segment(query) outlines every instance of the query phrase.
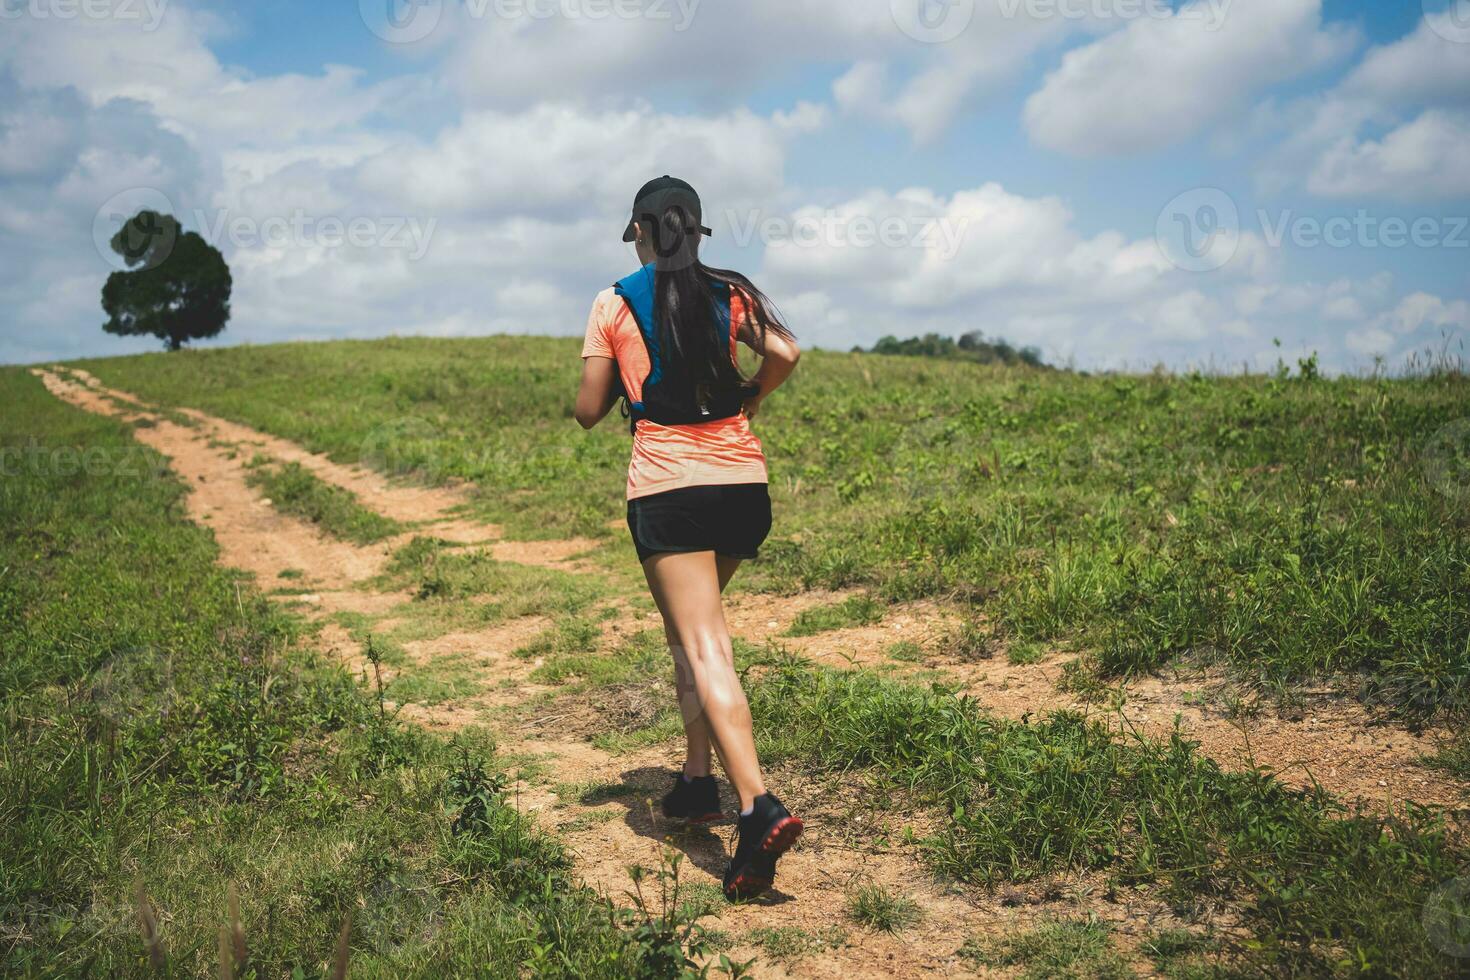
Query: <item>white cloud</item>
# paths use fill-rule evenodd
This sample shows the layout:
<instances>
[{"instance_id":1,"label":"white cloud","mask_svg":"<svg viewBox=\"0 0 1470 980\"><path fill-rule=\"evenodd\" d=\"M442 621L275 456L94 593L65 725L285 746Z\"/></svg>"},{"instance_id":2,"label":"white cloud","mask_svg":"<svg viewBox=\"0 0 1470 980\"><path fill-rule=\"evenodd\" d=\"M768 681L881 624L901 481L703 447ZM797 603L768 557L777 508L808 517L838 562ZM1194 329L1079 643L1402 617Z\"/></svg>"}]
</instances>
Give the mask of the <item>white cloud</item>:
<instances>
[{"instance_id":1,"label":"white cloud","mask_svg":"<svg viewBox=\"0 0 1470 980\"><path fill-rule=\"evenodd\" d=\"M1323 152L1307 180L1307 189L1317 195L1336 197L1381 197L1397 199L1441 199L1470 197L1470 115L1429 110L1376 140L1342 140Z\"/></svg>"},{"instance_id":2,"label":"white cloud","mask_svg":"<svg viewBox=\"0 0 1470 980\"><path fill-rule=\"evenodd\" d=\"M713 116L679 115L654 111L646 105L624 110L595 111L575 104L543 104L521 112L475 111L428 143L397 145L362 163L359 180L365 193L412 208L480 214L537 214L570 217L594 207L610 214L628 209L632 192L652 174L667 172L698 175L701 191L729 202L778 193L782 185L787 141L821 120L808 109L763 118L743 109Z\"/></svg>"},{"instance_id":3,"label":"white cloud","mask_svg":"<svg viewBox=\"0 0 1470 980\"><path fill-rule=\"evenodd\" d=\"M1136 19L1124 29L1068 53L1026 103L1024 117L1030 137L1043 146L1082 156L1149 152L1185 140L1221 118L1240 111L1269 86L1316 69L1347 53L1357 41L1351 32L1322 24L1321 0L1235 0L1214 30L1204 15L1204 0L1193 0L1173 16Z\"/></svg>"},{"instance_id":4,"label":"white cloud","mask_svg":"<svg viewBox=\"0 0 1470 980\"><path fill-rule=\"evenodd\" d=\"M899 28L891 0L743 0L739 3L634 3L632 9L658 12L658 16L472 16L470 6L448 9L440 31L449 47L448 76L467 105L515 111L541 101L608 103L647 98L671 89L703 110L723 111L770 84L801 79L815 61L844 68L833 97L844 110L904 127L922 142L940 135L967 106L1006 87L1038 49L1075 31L1097 27L1093 20L1030 15L1026 5L979 3L963 32L945 44L922 43ZM504 9L526 9L512 2Z\"/></svg>"},{"instance_id":5,"label":"white cloud","mask_svg":"<svg viewBox=\"0 0 1470 980\"><path fill-rule=\"evenodd\" d=\"M1392 42L1369 49L1359 64L1328 92L1301 99L1271 114L1285 138L1263 167L1265 181L1280 188L1293 186L1306 174L1305 188L1320 196L1419 201L1470 197L1470 181L1464 161L1470 148L1470 44L1455 43L1434 29L1434 21L1443 14L1426 17L1412 32ZM1376 130L1376 138L1363 135Z\"/></svg>"},{"instance_id":6,"label":"white cloud","mask_svg":"<svg viewBox=\"0 0 1470 980\"><path fill-rule=\"evenodd\" d=\"M1326 370L1352 369L1378 330L1397 338L1389 353L1400 356L1427 345L1434 330L1469 330L1467 304L1423 293L1399 301L1389 272L1322 283L1285 279L1281 262L1255 233L1240 234L1232 259L1221 269L1200 276L1169 265L1151 239L1131 239L1117 232L1082 235L1069 209L1057 198L1023 196L992 183L946 196L918 187L891 194L873 191L845 201L794 209L787 225L817 229L803 240L777 239L768 245L759 281L777 297L796 296L800 305L783 304L793 326L808 342L837 349L869 344L885 333L908 335L934 331L954 336L974 329L1040 348L1056 363L1141 368L1155 363L1271 366L1278 356L1304 356L1316 350ZM886 244L859 233L891 221L909 231ZM945 235L921 233L940 223L959 233L957 247L947 247Z\"/></svg>"},{"instance_id":7,"label":"white cloud","mask_svg":"<svg viewBox=\"0 0 1470 980\"><path fill-rule=\"evenodd\" d=\"M1470 304L1463 300L1447 301L1438 296L1417 291L1405 297L1391 308L1380 313L1347 334L1345 342L1349 350L1361 356L1381 356L1391 362L1400 360L1412 353L1420 353L1440 346L1444 337L1462 331L1470 331Z\"/></svg>"}]
</instances>

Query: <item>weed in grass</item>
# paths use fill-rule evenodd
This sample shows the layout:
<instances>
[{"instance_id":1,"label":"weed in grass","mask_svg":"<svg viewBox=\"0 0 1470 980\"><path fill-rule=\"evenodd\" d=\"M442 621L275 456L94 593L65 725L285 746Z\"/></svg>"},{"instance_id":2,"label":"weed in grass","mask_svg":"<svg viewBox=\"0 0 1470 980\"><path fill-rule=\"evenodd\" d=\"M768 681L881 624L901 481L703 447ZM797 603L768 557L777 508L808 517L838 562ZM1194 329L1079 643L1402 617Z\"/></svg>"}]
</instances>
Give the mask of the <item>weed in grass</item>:
<instances>
[{"instance_id":1,"label":"weed in grass","mask_svg":"<svg viewBox=\"0 0 1470 980\"><path fill-rule=\"evenodd\" d=\"M946 641L946 651L950 657L965 662L975 662L991 659L995 652L995 638L988 630L973 622L965 621L951 632Z\"/></svg>"},{"instance_id":2,"label":"weed in grass","mask_svg":"<svg viewBox=\"0 0 1470 980\"><path fill-rule=\"evenodd\" d=\"M266 496L277 510L303 519L317 526L331 536L360 545L374 544L403 531L398 523L363 506L351 492L323 481L298 463L292 462L282 464L257 456L247 468L247 483Z\"/></svg>"},{"instance_id":3,"label":"weed in grass","mask_svg":"<svg viewBox=\"0 0 1470 980\"><path fill-rule=\"evenodd\" d=\"M585 806L597 806L605 803L637 796L641 792L638 788L622 782L608 781L596 781L585 783L562 783L555 786L553 790L563 804L574 803Z\"/></svg>"},{"instance_id":4,"label":"weed in grass","mask_svg":"<svg viewBox=\"0 0 1470 980\"><path fill-rule=\"evenodd\" d=\"M622 811L612 808L603 808L586 811L559 825L559 830L564 833L577 833L616 819Z\"/></svg>"},{"instance_id":5,"label":"weed in grass","mask_svg":"<svg viewBox=\"0 0 1470 980\"><path fill-rule=\"evenodd\" d=\"M681 715L675 706L668 706L660 710L651 723L644 727L628 731L602 732L593 737L591 744L596 748L614 755L627 754L645 748L662 744L683 736L684 730Z\"/></svg>"},{"instance_id":6,"label":"weed in grass","mask_svg":"<svg viewBox=\"0 0 1470 980\"><path fill-rule=\"evenodd\" d=\"M1021 980L1129 980L1136 975L1113 947L1108 926L1094 920L1074 920L1053 921L997 940L972 938L959 952L961 956L984 966L1019 967Z\"/></svg>"},{"instance_id":7,"label":"weed in grass","mask_svg":"<svg viewBox=\"0 0 1470 980\"><path fill-rule=\"evenodd\" d=\"M1010 645L1007 649L1007 660L1012 665L1020 666L1035 664L1046 658L1046 647L1041 643L1021 641Z\"/></svg>"},{"instance_id":8,"label":"weed in grass","mask_svg":"<svg viewBox=\"0 0 1470 980\"><path fill-rule=\"evenodd\" d=\"M1185 929L1175 928L1158 931L1147 938L1141 945L1141 952L1149 958L1159 975L1169 980L1240 980L1249 974L1239 971L1227 962L1218 943L1207 936Z\"/></svg>"},{"instance_id":9,"label":"weed in grass","mask_svg":"<svg viewBox=\"0 0 1470 980\"><path fill-rule=\"evenodd\" d=\"M865 884L852 886L847 892L846 911L849 918L856 923L872 930L893 933L900 932L917 923L922 915L922 910L913 900L879 884Z\"/></svg>"},{"instance_id":10,"label":"weed in grass","mask_svg":"<svg viewBox=\"0 0 1470 980\"><path fill-rule=\"evenodd\" d=\"M730 905L721 886L711 881L696 880L684 882L681 886L680 899L680 916L691 919L701 919L709 917L717 917Z\"/></svg>"},{"instance_id":11,"label":"weed in grass","mask_svg":"<svg viewBox=\"0 0 1470 980\"><path fill-rule=\"evenodd\" d=\"M1425 757L1421 760L1424 765L1446 772L1470 784L1470 738L1462 734L1459 739L1443 747L1433 755Z\"/></svg>"},{"instance_id":12,"label":"weed in grass","mask_svg":"<svg viewBox=\"0 0 1470 980\"><path fill-rule=\"evenodd\" d=\"M793 926L779 927L762 927L751 930L747 937L751 943L758 946L773 960L787 963L815 954L842 947L848 943L848 933L840 926L833 925L812 931Z\"/></svg>"},{"instance_id":13,"label":"weed in grass","mask_svg":"<svg viewBox=\"0 0 1470 980\"><path fill-rule=\"evenodd\" d=\"M850 597L840 602L816 607L800 612L783 635L790 637L804 637L839 629L872 625L882 620L883 605L871 597L860 595Z\"/></svg>"},{"instance_id":14,"label":"weed in grass","mask_svg":"<svg viewBox=\"0 0 1470 980\"><path fill-rule=\"evenodd\" d=\"M603 596L608 586L592 577L496 560L487 548L462 549L432 538L417 536L397 550L384 572L372 583L376 589L409 589L421 603L430 602L441 608L457 600L475 600L480 604L475 614L480 622L534 615L569 616L582 613Z\"/></svg>"},{"instance_id":15,"label":"weed in grass","mask_svg":"<svg viewBox=\"0 0 1470 980\"><path fill-rule=\"evenodd\" d=\"M912 641L901 641L890 645L887 649L887 656L892 660L903 663L921 663L924 659L924 650L919 644Z\"/></svg>"},{"instance_id":16,"label":"weed in grass","mask_svg":"<svg viewBox=\"0 0 1470 980\"><path fill-rule=\"evenodd\" d=\"M634 865L628 869L634 888L629 894L634 903L634 908L618 910L618 917L629 935L636 952L636 972L631 975L654 977L705 977L715 964L700 966L698 960L710 950L701 920L710 914L699 901L684 902L684 886L679 877L684 855L664 846L660 850L660 867L654 870ZM753 962L737 963L721 952L718 961L719 970L732 978L748 976Z\"/></svg>"}]
</instances>

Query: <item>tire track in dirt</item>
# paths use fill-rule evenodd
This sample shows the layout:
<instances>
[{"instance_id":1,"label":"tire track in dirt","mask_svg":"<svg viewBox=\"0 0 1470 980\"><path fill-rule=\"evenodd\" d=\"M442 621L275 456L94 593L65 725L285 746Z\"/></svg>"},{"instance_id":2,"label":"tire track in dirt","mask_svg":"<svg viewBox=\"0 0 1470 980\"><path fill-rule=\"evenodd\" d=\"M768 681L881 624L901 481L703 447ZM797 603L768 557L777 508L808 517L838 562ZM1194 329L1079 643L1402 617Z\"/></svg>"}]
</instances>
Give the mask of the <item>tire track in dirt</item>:
<instances>
[{"instance_id":1,"label":"tire track in dirt","mask_svg":"<svg viewBox=\"0 0 1470 980\"><path fill-rule=\"evenodd\" d=\"M353 585L378 573L391 554L386 547L360 548L325 537L307 524L277 512L247 485L244 464L225 450L211 447L206 434L145 410L120 407L103 392L41 369L32 369L50 393L80 409L134 423L133 438L163 455L188 488L183 502L190 519L212 531L220 549L222 563L252 573L263 591L287 590L307 593L289 597L324 611L357 611L377 604L355 590Z\"/></svg>"},{"instance_id":2,"label":"tire track in dirt","mask_svg":"<svg viewBox=\"0 0 1470 980\"><path fill-rule=\"evenodd\" d=\"M260 452L281 462L297 463L324 481L352 492L367 509L430 534L462 543L481 543L502 537L500 527L461 519L449 515L467 505L471 496L464 486L418 486L393 483L381 474L359 466L343 465L322 454L312 453L294 443L192 408L177 408L177 412L193 421L209 439L234 445L244 452ZM91 391L151 413L157 410L136 396L104 385L98 378L79 368L63 368Z\"/></svg>"},{"instance_id":3,"label":"tire track in dirt","mask_svg":"<svg viewBox=\"0 0 1470 980\"><path fill-rule=\"evenodd\" d=\"M447 538L461 519L445 516L465 501L462 491L395 487L373 474L331 462L284 441L189 410L192 426L179 425L133 396L107 388L89 375L32 369L54 395L84 410L135 423L134 437L165 455L190 489L185 503L192 520L215 530L223 563L255 573L264 589L314 587L320 594L288 597L317 617L342 610L382 615L411 596L360 591L386 562L393 545L357 547L327 538L310 525L275 512L245 481L245 457L229 447L253 445L279 459L299 462L322 480L356 493L364 506ZM968 967L953 954L973 934L995 934L1045 914L1090 912L1117 924L1125 948L1152 923L1174 924L1163 909L1100 900L1084 879L1068 880L1050 903L1012 908L972 890L947 888L934 883L912 848L859 846L835 831L851 814L831 807L827 792L796 779L782 794L814 829L782 862L775 900L724 910L718 928L742 930L791 926L813 932L842 922L846 888L855 881L877 881L900 889L926 912L919 925L895 938L848 926L848 944L801 959L791 972L763 955L760 976L901 976ZM1464 787L1409 763L1432 748L1432 741L1392 728L1375 740L1367 717L1341 707L1341 699L1298 721L1275 719L1242 726L1193 703L1201 683L1152 677L1132 685L1121 715L1148 734L1165 734L1179 713L1186 733L1226 766L1244 765L1247 745L1293 781L1291 764L1307 765L1330 792L1375 802L1404 798L1463 806ZM1053 656L1037 664L1013 665L1000 658L970 663L946 654L946 636L959 622L954 612L932 602L890 608L880 623L797 638L781 636L800 612L853 594L812 592L786 597L734 594L726 611L733 633L752 643L776 642L817 662L928 676L947 683L1011 719L1085 704L1056 689L1065 657ZM522 804L572 844L580 875L615 898L627 891L627 864L657 865L657 841L667 835L690 856L690 879L717 883L726 854L723 836L667 826L638 805L606 818L607 805L566 804L546 785L521 785ZM547 623L533 618L404 644L410 661L403 669L444 656L470 657L479 667L482 687L475 695L404 708L403 717L436 729L485 724L488 714L555 689L529 682L537 662L511 655ZM542 754L558 783L619 782L638 787L641 800L661 795L674 750L667 745L614 756L582 740L539 733L501 742L508 752ZM495 542L497 528L475 525L465 544L485 543L507 560L580 571L574 556L595 542ZM360 644L346 631L327 623L320 638L356 671L365 667ZM921 664L895 662L886 650L900 639L918 644L926 654ZM607 633L658 627L657 616L614 619ZM733 952L748 959L748 943Z\"/></svg>"}]
</instances>

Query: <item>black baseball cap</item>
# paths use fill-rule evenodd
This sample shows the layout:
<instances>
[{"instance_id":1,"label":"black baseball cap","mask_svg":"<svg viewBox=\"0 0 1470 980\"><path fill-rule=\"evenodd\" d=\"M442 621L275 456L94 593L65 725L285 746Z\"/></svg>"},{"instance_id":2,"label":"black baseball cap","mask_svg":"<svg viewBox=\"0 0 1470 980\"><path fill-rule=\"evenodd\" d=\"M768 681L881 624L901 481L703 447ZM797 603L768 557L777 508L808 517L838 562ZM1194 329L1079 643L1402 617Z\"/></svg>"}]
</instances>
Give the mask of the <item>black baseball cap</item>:
<instances>
[{"instance_id":1,"label":"black baseball cap","mask_svg":"<svg viewBox=\"0 0 1470 980\"><path fill-rule=\"evenodd\" d=\"M635 238L635 226L640 219L647 218L657 221L668 207L679 204L690 214L703 235L712 236L711 229L702 225L702 208L698 194L690 184L683 180L666 175L648 182L640 188L635 197L631 218L623 237L623 242L633 242Z\"/></svg>"}]
</instances>

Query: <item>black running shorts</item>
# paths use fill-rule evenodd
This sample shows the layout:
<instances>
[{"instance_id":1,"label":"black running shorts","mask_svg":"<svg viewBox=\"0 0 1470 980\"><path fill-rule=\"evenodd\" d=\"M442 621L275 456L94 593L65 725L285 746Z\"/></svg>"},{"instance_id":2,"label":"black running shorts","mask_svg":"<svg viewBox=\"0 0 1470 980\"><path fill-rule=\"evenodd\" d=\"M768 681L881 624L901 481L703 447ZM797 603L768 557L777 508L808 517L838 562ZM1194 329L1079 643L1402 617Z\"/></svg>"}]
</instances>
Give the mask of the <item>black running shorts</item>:
<instances>
[{"instance_id":1,"label":"black running shorts","mask_svg":"<svg viewBox=\"0 0 1470 980\"><path fill-rule=\"evenodd\" d=\"M641 562L658 553L712 551L724 556L746 559L755 558L771 527L771 505L766 483L686 487L629 500L627 506L627 521Z\"/></svg>"}]
</instances>

